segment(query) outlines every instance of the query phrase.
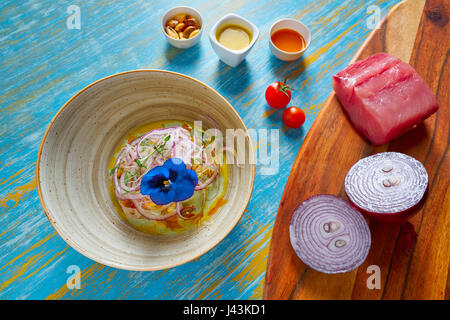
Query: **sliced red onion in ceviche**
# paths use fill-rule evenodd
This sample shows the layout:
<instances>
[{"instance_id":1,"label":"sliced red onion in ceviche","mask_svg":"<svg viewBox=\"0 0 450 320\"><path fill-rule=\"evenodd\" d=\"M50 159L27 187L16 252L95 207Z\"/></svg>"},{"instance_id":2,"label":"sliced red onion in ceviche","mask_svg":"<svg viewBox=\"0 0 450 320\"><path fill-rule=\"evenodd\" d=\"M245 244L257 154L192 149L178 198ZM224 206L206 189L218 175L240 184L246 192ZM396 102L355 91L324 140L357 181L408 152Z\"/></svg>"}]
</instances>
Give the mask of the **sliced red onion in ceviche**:
<instances>
[{"instance_id":1,"label":"sliced red onion in ceviche","mask_svg":"<svg viewBox=\"0 0 450 320\"><path fill-rule=\"evenodd\" d=\"M371 217L387 220L401 220L409 216L413 209L420 203L426 192L428 185L428 175L423 165L415 159L405 154L394 152L382 152L359 160L349 171L346 176L344 185L346 193L350 201L364 213Z\"/></svg>"},{"instance_id":2,"label":"sliced red onion in ceviche","mask_svg":"<svg viewBox=\"0 0 450 320\"><path fill-rule=\"evenodd\" d=\"M202 131L202 139L198 139L193 133L193 127L184 123L173 125L151 130L135 139L123 145L118 154L113 167L110 172L115 195L126 217L133 219L142 219L141 224L146 224L143 220L164 223L171 228L182 229L182 224L190 220L198 220L207 215L209 210L214 208L216 198L224 197L227 180L227 167L221 169L221 164L224 160L224 154L219 154L222 146L218 146L215 140ZM191 198L181 202L173 202L166 205L157 205L147 196L141 194L140 187L141 181L144 175L157 166L162 166L169 158L177 158L182 160L187 168L195 171L198 178L198 183L195 187L194 194ZM225 179L220 179L220 174L225 174ZM164 229L161 225L157 225L159 229Z\"/></svg>"},{"instance_id":3,"label":"sliced red onion in ceviche","mask_svg":"<svg viewBox=\"0 0 450 320\"><path fill-rule=\"evenodd\" d=\"M365 261L371 245L371 236L369 228L363 216L347 202L333 195L316 195L305 200L295 209L290 222L289 228L291 245L298 256L307 266L321 272L331 274L347 272L355 269Z\"/></svg>"}]
</instances>

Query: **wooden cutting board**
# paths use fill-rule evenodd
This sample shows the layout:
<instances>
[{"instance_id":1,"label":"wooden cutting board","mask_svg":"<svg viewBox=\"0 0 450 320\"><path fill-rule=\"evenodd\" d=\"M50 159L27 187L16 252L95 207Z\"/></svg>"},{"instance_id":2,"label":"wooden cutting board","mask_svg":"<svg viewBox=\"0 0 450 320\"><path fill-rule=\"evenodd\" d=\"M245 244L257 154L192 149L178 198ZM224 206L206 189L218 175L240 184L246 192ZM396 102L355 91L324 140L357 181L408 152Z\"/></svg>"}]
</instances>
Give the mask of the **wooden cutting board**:
<instances>
[{"instance_id":1,"label":"wooden cutting board","mask_svg":"<svg viewBox=\"0 0 450 320\"><path fill-rule=\"evenodd\" d=\"M440 107L439 111L414 129L386 145L375 147L369 144L355 131L343 112L333 91L327 99L298 153L282 197L272 235L263 298L268 299L450 299L450 293L450 158L448 151L450 128L450 25L449 20L450 0L406 0L394 7L364 43L352 62L382 51L390 53L411 64L425 80L437 97ZM408 234L400 225L369 221L372 237L372 245L367 260L357 270L343 274L327 275L307 267L296 255L291 246L289 238L289 223L293 211L300 202L311 196L324 193L337 195L348 201L343 188L345 175L354 163L366 156L383 151L396 151L410 155L422 162L427 170L430 180L429 193L423 206L410 220L418 234L417 241L410 251L405 250L408 242ZM373 273L366 270L372 265L380 266L381 289L367 289L367 279Z\"/></svg>"}]
</instances>

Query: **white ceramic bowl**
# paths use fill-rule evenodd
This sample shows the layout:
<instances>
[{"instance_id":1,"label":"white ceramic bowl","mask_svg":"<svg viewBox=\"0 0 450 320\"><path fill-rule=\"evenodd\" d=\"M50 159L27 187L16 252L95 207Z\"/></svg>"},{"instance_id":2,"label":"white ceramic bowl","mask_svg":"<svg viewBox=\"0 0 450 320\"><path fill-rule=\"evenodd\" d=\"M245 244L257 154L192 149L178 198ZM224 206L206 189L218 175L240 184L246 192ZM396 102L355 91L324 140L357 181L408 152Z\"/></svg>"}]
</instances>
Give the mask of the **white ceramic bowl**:
<instances>
[{"instance_id":1,"label":"white ceramic bowl","mask_svg":"<svg viewBox=\"0 0 450 320\"><path fill-rule=\"evenodd\" d=\"M189 48L193 46L200 41L201 36L203 32L204 27L202 18L199 12L195 9L191 7L185 6L178 6L167 11L164 15L161 22L162 31L165 37L170 44L175 47L183 49ZM200 31L197 35L190 39L175 39L171 37L166 33L165 28L167 21L178 14L187 14L196 18L201 26Z\"/></svg>"},{"instance_id":2,"label":"white ceramic bowl","mask_svg":"<svg viewBox=\"0 0 450 320\"><path fill-rule=\"evenodd\" d=\"M65 104L51 122L42 140L37 161L37 181L39 197L48 219L64 240L82 254L100 263L117 268L132 270L157 270L177 266L200 256L218 244L235 226L244 212L251 195L254 177L253 150L250 140L246 139L247 155L252 162L241 166L229 165L229 182L225 197L227 202L197 230L174 236L154 236L142 233L131 227L118 216L110 191L110 178L108 172L108 165L115 149L130 130L144 124L160 120L175 119L189 121L202 120L204 129L214 128L214 121L222 132L227 128L246 130L245 125L230 104L212 88L192 78L172 72L153 70L137 70L118 74L99 80L80 91Z\"/></svg>"},{"instance_id":3,"label":"white ceramic bowl","mask_svg":"<svg viewBox=\"0 0 450 320\"><path fill-rule=\"evenodd\" d=\"M274 56L281 60L286 61L291 61L299 59L305 51L309 46L311 41L311 34L309 29L304 24L297 20L293 19L282 19L277 21L272 25L270 29L269 46L271 51ZM273 34L277 31L281 29L287 29L292 29L300 33L303 37L306 43L305 47L303 50L296 52L287 52L280 49L276 47L273 43L271 38Z\"/></svg>"},{"instance_id":4,"label":"white ceramic bowl","mask_svg":"<svg viewBox=\"0 0 450 320\"><path fill-rule=\"evenodd\" d=\"M209 33L209 37L212 47L220 59L225 63L231 66L231 67L235 67L241 63L245 58L253 46L256 42L259 36L259 31L257 27L252 23L246 19L240 16L233 13L230 13L221 18L213 27ZM217 32L220 27L227 24L234 24L242 26L252 33L252 40L249 45L245 48L241 50L232 50L224 46L217 41Z\"/></svg>"}]
</instances>

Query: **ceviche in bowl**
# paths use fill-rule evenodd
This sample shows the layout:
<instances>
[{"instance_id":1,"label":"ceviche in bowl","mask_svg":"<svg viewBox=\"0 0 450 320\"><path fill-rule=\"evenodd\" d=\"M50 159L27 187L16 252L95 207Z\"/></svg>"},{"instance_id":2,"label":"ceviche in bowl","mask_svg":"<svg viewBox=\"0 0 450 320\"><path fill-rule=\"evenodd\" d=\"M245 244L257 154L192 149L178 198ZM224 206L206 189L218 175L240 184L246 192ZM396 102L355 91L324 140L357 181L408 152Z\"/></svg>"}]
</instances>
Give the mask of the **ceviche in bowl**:
<instances>
[{"instance_id":1,"label":"ceviche in bowl","mask_svg":"<svg viewBox=\"0 0 450 320\"><path fill-rule=\"evenodd\" d=\"M196 259L220 243L238 223L245 211L251 196L255 172L254 151L248 132L242 120L227 100L207 85L188 76L161 70L137 70L116 74L99 80L83 89L65 103L52 120L42 139L37 161L37 187L43 209L53 227L68 244L83 255L100 263L116 268L141 271L168 269ZM241 133L232 144L225 138L227 131ZM243 154L244 161L233 161Z\"/></svg>"},{"instance_id":2,"label":"ceviche in bowl","mask_svg":"<svg viewBox=\"0 0 450 320\"><path fill-rule=\"evenodd\" d=\"M120 207L117 211L121 218L138 230L151 234L176 234L197 227L217 211L226 201L225 196L228 180L228 166L225 160L225 151L213 136L204 131L194 132L194 124L184 121L169 120L152 123L133 130L115 152L110 164L109 173L111 177L112 191L113 196Z\"/></svg>"}]
</instances>

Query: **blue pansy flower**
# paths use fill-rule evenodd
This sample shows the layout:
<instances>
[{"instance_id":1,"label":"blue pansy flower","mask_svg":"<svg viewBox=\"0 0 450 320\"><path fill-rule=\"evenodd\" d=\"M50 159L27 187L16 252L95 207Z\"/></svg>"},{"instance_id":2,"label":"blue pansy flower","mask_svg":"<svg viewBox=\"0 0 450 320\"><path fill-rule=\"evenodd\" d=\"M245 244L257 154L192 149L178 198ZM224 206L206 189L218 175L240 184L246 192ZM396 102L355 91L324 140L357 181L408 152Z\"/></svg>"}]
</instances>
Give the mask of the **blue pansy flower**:
<instances>
[{"instance_id":1,"label":"blue pansy flower","mask_svg":"<svg viewBox=\"0 0 450 320\"><path fill-rule=\"evenodd\" d=\"M163 205L175 202L183 201L191 197L194 193L194 189L198 182L198 178L195 171L187 169L183 161L178 158L170 158L161 166L156 166L144 175L141 181L140 188L141 194L150 196L151 200L158 205Z\"/></svg>"}]
</instances>

